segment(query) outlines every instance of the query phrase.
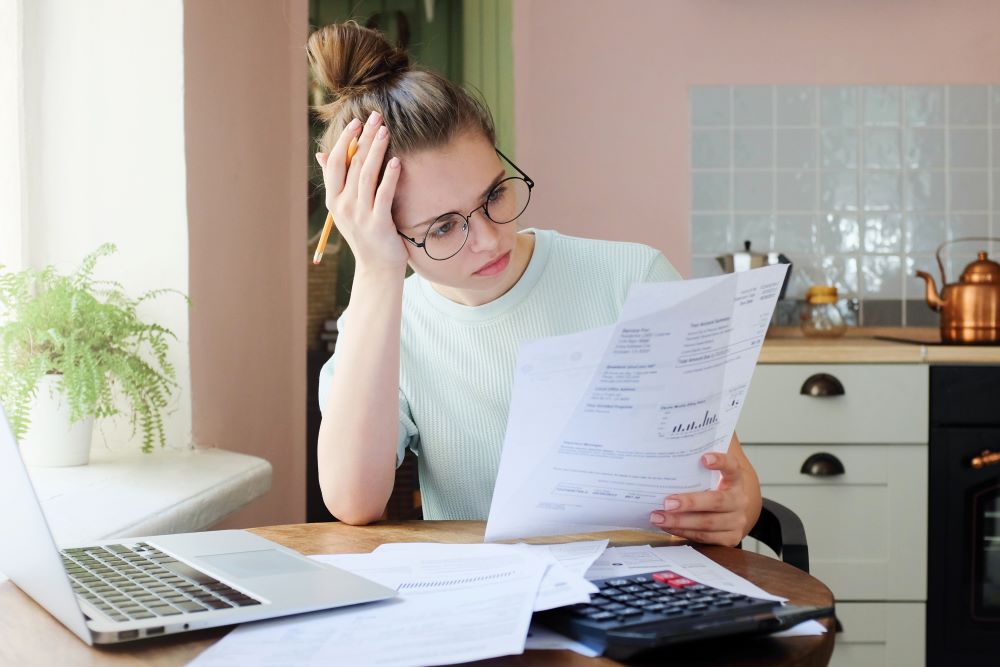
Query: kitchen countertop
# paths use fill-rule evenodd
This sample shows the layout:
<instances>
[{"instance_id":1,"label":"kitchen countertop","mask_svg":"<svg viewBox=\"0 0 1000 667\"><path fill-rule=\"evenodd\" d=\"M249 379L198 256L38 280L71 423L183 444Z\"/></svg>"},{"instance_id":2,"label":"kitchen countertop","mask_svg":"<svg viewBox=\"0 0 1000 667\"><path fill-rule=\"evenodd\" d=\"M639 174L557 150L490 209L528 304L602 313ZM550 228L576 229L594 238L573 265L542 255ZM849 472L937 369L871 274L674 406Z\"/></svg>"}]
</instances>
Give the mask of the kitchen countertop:
<instances>
[{"instance_id":1,"label":"kitchen countertop","mask_svg":"<svg viewBox=\"0 0 1000 667\"><path fill-rule=\"evenodd\" d=\"M941 345L937 327L851 327L844 336L832 339L808 338L796 327L772 327L767 334L759 359L761 364L795 363L1000 363L1000 346ZM920 342L910 343L879 340L876 336L911 339Z\"/></svg>"}]
</instances>

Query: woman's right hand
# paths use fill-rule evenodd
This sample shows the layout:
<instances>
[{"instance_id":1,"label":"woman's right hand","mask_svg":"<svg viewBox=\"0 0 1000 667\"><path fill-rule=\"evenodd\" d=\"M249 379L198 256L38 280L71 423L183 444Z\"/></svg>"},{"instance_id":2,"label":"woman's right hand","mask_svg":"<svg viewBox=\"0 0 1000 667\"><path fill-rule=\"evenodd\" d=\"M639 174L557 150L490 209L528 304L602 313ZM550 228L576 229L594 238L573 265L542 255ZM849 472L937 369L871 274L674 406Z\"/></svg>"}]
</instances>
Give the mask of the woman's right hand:
<instances>
[{"instance_id":1,"label":"woman's right hand","mask_svg":"<svg viewBox=\"0 0 1000 667\"><path fill-rule=\"evenodd\" d=\"M329 154L317 153L316 158L323 170L326 193L325 202L341 235L348 243L355 257L356 270L377 271L387 270L404 272L408 254L403 240L398 234L391 216L391 207L401 169L399 158L393 158L386 167L381 183L376 183L388 145L388 130L381 123L381 116L374 111L362 129L360 120L354 119L343 131ZM346 163L350 141L360 133L358 147L349 167Z\"/></svg>"}]
</instances>

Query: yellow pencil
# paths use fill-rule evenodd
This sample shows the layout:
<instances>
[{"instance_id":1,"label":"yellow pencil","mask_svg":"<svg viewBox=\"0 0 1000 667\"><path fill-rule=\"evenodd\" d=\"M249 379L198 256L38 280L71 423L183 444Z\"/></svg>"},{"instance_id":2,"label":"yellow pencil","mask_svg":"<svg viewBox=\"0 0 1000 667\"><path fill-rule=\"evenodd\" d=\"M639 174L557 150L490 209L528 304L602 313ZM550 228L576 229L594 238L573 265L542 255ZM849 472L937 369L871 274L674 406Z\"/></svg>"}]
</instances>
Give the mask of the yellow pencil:
<instances>
[{"instance_id":1,"label":"yellow pencil","mask_svg":"<svg viewBox=\"0 0 1000 667\"><path fill-rule=\"evenodd\" d=\"M328 212L317 248L314 254L313 262L315 266L321 262L328 240L330 234L334 226L334 221L331 213ZM346 162L348 167L358 148L358 143L357 138L353 138L348 149Z\"/></svg>"}]
</instances>

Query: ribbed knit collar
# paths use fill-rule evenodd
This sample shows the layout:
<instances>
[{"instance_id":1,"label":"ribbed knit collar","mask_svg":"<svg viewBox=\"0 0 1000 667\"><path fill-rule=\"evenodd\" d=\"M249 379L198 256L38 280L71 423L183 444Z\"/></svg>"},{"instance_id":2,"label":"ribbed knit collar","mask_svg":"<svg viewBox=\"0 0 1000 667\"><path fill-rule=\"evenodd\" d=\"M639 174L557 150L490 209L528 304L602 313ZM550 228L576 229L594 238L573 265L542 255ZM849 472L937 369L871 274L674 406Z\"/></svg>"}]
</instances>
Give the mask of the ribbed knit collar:
<instances>
[{"instance_id":1,"label":"ribbed knit collar","mask_svg":"<svg viewBox=\"0 0 1000 667\"><path fill-rule=\"evenodd\" d=\"M507 292L491 302L477 306L468 306L454 302L438 293L429 282L418 275L411 277L418 282L420 294L436 309L452 319L470 322L482 322L501 315L521 303L537 284L547 265L553 243L554 231L529 228L519 233L531 233L535 235L534 247L528 264L517 283Z\"/></svg>"}]
</instances>

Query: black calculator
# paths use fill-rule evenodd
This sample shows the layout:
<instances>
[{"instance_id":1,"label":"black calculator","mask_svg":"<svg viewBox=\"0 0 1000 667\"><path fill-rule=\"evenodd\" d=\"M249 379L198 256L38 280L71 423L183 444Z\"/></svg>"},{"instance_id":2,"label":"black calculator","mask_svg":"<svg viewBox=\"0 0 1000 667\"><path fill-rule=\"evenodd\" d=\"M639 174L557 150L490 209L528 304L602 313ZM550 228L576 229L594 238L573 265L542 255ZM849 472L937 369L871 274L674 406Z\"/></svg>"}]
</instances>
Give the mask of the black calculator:
<instances>
[{"instance_id":1,"label":"black calculator","mask_svg":"<svg viewBox=\"0 0 1000 667\"><path fill-rule=\"evenodd\" d=\"M671 571L593 581L600 591L592 595L590 603L573 605L535 614L535 620L613 659L625 660L639 653L680 643L732 635L769 633L789 628L803 621L833 615L833 608L789 605L721 590L695 581Z\"/></svg>"}]
</instances>

